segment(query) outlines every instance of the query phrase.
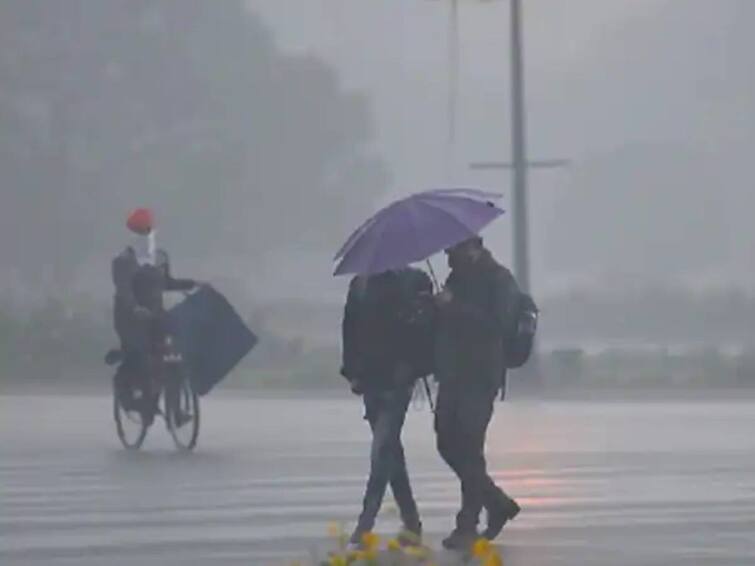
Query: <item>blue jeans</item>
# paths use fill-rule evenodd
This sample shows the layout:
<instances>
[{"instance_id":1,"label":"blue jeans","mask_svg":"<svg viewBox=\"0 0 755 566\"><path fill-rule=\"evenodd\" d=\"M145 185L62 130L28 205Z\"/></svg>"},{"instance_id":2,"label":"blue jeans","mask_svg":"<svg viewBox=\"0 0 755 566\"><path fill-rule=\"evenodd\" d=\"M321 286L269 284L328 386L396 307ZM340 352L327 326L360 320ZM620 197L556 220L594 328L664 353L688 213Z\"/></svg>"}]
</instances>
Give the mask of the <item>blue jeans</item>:
<instances>
[{"instance_id":1,"label":"blue jeans","mask_svg":"<svg viewBox=\"0 0 755 566\"><path fill-rule=\"evenodd\" d=\"M364 394L365 416L372 430L371 463L370 473L363 502L363 509L358 521L357 530L361 532L368 532L372 531L388 485L390 485L404 524L407 528L415 530L419 528L420 521L417 507L410 484L401 438L401 433L412 394L412 386L407 386L384 392L368 392Z\"/></svg>"}]
</instances>

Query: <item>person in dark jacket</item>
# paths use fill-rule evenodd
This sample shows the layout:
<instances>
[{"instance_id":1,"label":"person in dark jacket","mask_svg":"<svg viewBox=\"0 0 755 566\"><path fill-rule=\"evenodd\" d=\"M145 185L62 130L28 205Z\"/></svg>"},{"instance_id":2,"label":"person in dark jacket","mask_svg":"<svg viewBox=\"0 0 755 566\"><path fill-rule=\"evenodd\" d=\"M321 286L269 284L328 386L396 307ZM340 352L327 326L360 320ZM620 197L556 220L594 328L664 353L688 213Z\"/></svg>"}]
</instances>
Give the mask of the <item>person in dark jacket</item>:
<instances>
[{"instance_id":1,"label":"person in dark jacket","mask_svg":"<svg viewBox=\"0 0 755 566\"><path fill-rule=\"evenodd\" d=\"M372 531L387 487L389 483L400 511L404 529L400 535L401 541L408 544L420 540L422 527L418 510L412 491L401 441L401 433L416 379L431 373L426 360L432 361L432 336L428 341L426 317L432 310L432 284L428 276L420 270L406 268L367 277L357 276L351 282L343 318L343 375L349 382L354 393L363 395L366 419L372 429L371 466L361 513L351 539L351 544L360 545L365 534Z\"/></svg>"},{"instance_id":2,"label":"person in dark jacket","mask_svg":"<svg viewBox=\"0 0 755 566\"><path fill-rule=\"evenodd\" d=\"M488 512L488 527L482 535L491 540L497 537L506 522L520 512L517 504L495 485L487 472L484 451L486 431L493 412L494 403L505 373L504 343L509 326L513 324L515 300L518 290L515 280L509 271L497 263L478 237L461 243L447 251L451 271L443 291L435 297L439 312L435 374L439 384L435 422L438 449L441 455L460 480L462 505L456 519L456 529L442 542L447 549L466 549L478 536L477 526L483 506Z\"/></svg>"},{"instance_id":3,"label":"person in dark jacket","mask_svg":"<svg viewBox=\"0 0 755 566\"><path fill-rule=\"evenodd\" d=\"M153 214L147 209L142 208L134 210L128 217L127 226L134 234L132 242L112 261L111 270L115 290L113 308L114 327L120 341L123 361L116 376L116 382L125 398L136 386L143 393L142 414L149 423L154 417L155 399L151 388L154 354L164 338L165 330L164 326L165 314L163 293L167 291L191 290L198 284L192 279L177 279L172 276L167 253L156 246Z\"/></svg>"}]
</instances>

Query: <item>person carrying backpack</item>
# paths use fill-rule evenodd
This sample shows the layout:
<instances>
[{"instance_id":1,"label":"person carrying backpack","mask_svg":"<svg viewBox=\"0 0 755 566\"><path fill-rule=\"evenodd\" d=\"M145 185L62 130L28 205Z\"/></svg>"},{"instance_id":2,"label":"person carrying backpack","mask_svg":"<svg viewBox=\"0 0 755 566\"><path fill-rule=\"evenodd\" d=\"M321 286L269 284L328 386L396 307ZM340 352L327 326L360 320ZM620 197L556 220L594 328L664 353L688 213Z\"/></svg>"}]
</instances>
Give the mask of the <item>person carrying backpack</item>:
<instances>
[{"instance_id":1,"label":"person carrying backpack","mask_svg":"<svg viewBox=\"0 0 755 566\"><path fill-rule=\"evenodd\" d=\"M398 539L405 544L420 543L422 526L410 483L400 436L416 380L432 373L433 353L432 318L434 312L432 280L423 272L409 267L369 276L357 276L351 281L342 324L343 352L342 374L348 381L353 392L364 397L365 417L372 430L371 465L361 513L350 541L352 545L360 545L365 534L373 530L388 484L391 488L400 511L403 527Z\"/></svg>"},{"instance_id":2,"label":"person carrying backpack","mask_svg":"<svg viewBox=\"0 0 755 566\"><path fill-rule=\"evenodd\" d=\"M462 505L456 519L456 528L442 543L448 549L467 550L479 536L477 528L482 507L488 511L488 525L482 536L492 540L498 536L506 522L516 516L520 510L516 502L497 487L487 472L484 451L486 432L493 413L494 402L505 378L517 326L521 294L510 271L497 263L478 237L465 241L446 251L451 271L444 288L436 297L438 312L435 373L438 384L435 423L438 451L460 480Z\"/></svg>"}]
</instances>

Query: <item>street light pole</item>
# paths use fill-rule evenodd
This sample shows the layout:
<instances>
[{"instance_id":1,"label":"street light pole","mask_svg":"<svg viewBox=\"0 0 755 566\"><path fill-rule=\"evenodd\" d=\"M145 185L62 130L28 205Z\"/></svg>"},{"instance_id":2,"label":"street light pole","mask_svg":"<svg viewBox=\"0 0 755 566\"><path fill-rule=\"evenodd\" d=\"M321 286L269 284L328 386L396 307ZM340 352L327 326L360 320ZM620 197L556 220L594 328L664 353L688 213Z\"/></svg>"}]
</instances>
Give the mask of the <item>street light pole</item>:
<instances>
[{"instance_id":1,"label":"street light pole","mask_svg":"<svg viewBox=\"0 0 755 566\"><path fill-rule=\"evenodd\" d=\"M453 147L456 141L458 90L460 49L459 26L459 0L450 0L449 26L447 39L448 55L448 106L447 110L448 126L448 142L449 146Z\"/></svg>"},{"instance_id":2,"label":"street light pole","mask_svg":"<svg viewBox=\"0 0 755 566\"><path fill-rule=\"evenodd\" d=\"M472 169L511 169L513 189L513 267L520 289L527 293L531 293L529 250L529 230L527 180L528 168L554 168L568 164L566 160L552 159L529 162L527 156L525 92L524 81L522 27L522 0L509 0L510 4L511 132L511 163L492 162L473 164ZM530 374L526 381L528 389L532 392L538 392L542 385L542 377L537 367L537 356L533 354L533 359L524 371Z\"/></svg>"},{"instance_id":3,"label":"street light pole","mask_svg":"<svg viewBox=\"0 0 755 566\"><path fill-rule=\"evenodd\" d=\"M531 393L537 393L542 386L542 376L538 370L537 349L536 344L533 347L533 351L530 362L521 370L528 373L525 388ZM525 172L529 169L551 169L564 167L568 167L571 162L565 159L541 159L524 163L524 168ZM516 165L512 162L492 162L478 162L470 164L470 168L476 170L503 170L505 169L516 170ZM521 277L521 270L517 274L517 278L521 289L530 292L529 286L530 282L527 278L523 283ZM521 259L521 255L516 254L527 253L526 246L523 251L522 248L517 246L519 242L515 241L514 246L515 262L517 258ZM529 266L528 259L525 255L525 266ZM514 220L515 226L517 221L515 216ZM520 267L516 267L515 263L515 269L521 269Z\"/></svg>"},{"instance_id":4,"label":"street light pole","mask_svg":"<svg viewBox=\"0 0 755 566\"><path fill-rule=\"evenodd\" d=\"M523 54L521 24L522 15L521 0L510 0L511 100L512 142L513 198L513 255L514 271L520 287L526 292L530 292L529 235L528 226L527 183L526 111L525 106L523 66Z\"/></svg>"},{"instance_id":5,"label":"street light pole","mask_svg":"<svg viewBox=\"0 0 755 566\"><path fill-rule=\"evenodd\" d=\"M524 78L522 26L522 0L509 0L510 11L511 148L512 152L510 164L502 163L483 163L473 168L488 169L511 168L513 185L512 221L513 227L513 267L520 288L526 292L531 292L529 252L529 221L527 181L529 167L547 168L563 166L566 162L562 160L548 160L529 163L527 158L526 117ZM448 150L447 167L452 167L454 145L457 132L456 115L459 55L458 0L450 0L448 43L449 50L448 57L449 76L448 95Z\"/></svg>"}]
</instances>

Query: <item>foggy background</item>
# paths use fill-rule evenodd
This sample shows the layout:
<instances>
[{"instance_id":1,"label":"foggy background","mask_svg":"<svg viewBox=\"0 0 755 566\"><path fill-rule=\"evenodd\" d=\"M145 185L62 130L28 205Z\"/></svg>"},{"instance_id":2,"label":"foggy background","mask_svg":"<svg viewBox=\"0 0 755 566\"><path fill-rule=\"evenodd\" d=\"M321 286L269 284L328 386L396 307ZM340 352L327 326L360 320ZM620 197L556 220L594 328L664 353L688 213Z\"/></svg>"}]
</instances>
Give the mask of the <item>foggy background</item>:
<instances>
[{"instance_id":1,"label":"foggy background","mask_svg":"<svg viewBox=\"0 0 755 566\"><path fill-rule=\"evenodd\" d=\"M394 197L435 186L474 185L502 191L510 205L508 172L470 172L470 161L509 159L508 3L462 1L460 15L461 59L458 142L451 153L446 142L447 4L428 0L270 0L210 2L190 0L84 2L4 0L0 4L0 262L0 357L4 384L22 374L62 383L87 374L103 382L100 355L116 341L109 324L110 260L126 244L125 214L137 205L156 209L159 243L170 252L175 274L209 280L227 295L264 341L235 382L337 384L339 312L347 281L331 278L333 252L368 213ZM523 6L529 158L568 158L569 168L530 172L533 288L543 311L541 344L553 383L622 381L637 384L755 384L752 343L755 319L751 160L755 131L755 43L751 31L755 6L750 0L527 0ZM506 216L485 234L490 247L505 263L510 259L510 219Z\"/></svg>"},{"instance_id":2,"label":"foggy background","mask_svg":"<svg viewBox=\"0 0 755 566\"><path fill-rule=\"evenodd\" d=\"M510 159L508 1L460 1L460 63L457 141L447 145L448 1L425 0L0 0L0 509L0 563L27 566L281 564L332 548L326 532L331 521L349 527L357 515L369 461L369 429L340 375L340 319L347 281L332 277L334 252L367 215L392 199L427 188L466 185L501 191L510 210L509 172L471 171L468 163ZM513 371L509 390L519 402L528 383L537 399L498 406L485 443L490 473L526 510L506 530L501 547L506 565L755 564L755 276L752 167L755 136L755 0L523 0L529 158L570 160L567 168L529 172L532 288L541 310L539 353L531 375ZM194 454L177 453L163 426L153 426L142 452L122 451L112 424L111 371L101 359L118 342L112 329L110 261L127 245L126 214L137 205L155 209L159 244L170 253L174 275L209 281L226 295L262 341L213 395L202 398L200 445ZM429 546L436 548L453 523L459 484L437 454L431 412L415 398L402 435ZM511 218L506 214L483 235L496 256L510 266ZM378 531L391 537L399 525L398 510L387 501Z\"/></svg>"}]
</instances>

